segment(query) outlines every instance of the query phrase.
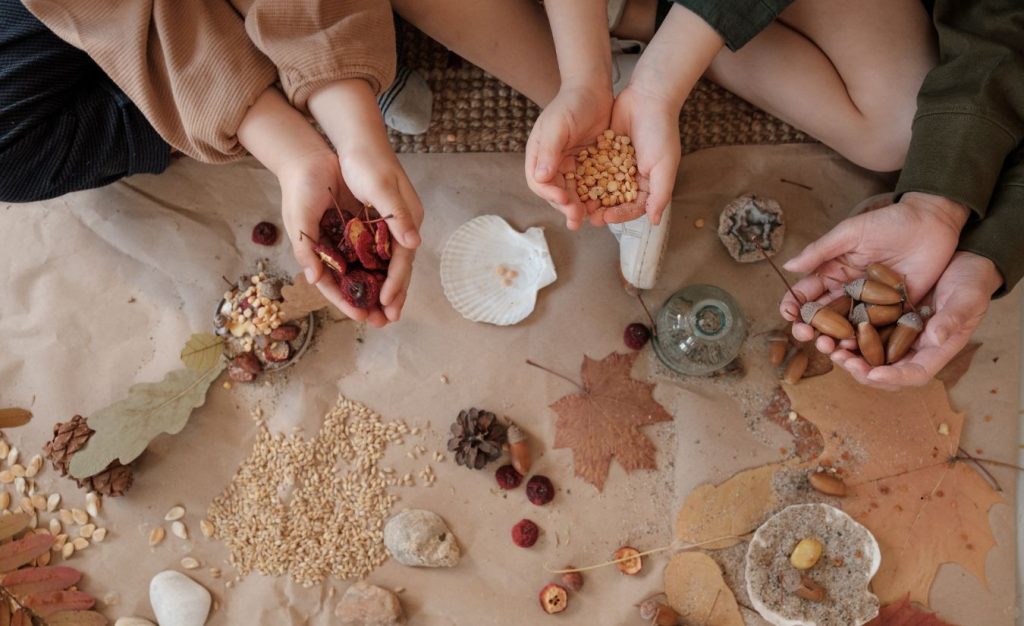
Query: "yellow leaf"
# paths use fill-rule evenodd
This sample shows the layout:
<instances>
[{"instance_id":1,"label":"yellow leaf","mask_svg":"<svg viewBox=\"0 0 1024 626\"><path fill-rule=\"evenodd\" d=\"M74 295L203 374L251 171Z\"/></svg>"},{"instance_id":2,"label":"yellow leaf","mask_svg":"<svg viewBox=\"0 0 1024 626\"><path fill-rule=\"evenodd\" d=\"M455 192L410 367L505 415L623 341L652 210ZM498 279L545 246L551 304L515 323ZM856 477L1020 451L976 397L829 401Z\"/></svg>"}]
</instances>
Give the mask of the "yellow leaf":
<instances>
[{"instance_id":1,"label":"yellow leaf","mask_svg":"<svg viewBox=\"0 0 1024 626\"><path fill-rule=\"evenodd\" d=\"M190 337L180 354L182 362L190 369L201 372L206 371L214 366L223 353L224 339L210 333L196 333Z\"/></svg>"},{"instance_id":2,"label":"yellow leaf","mask_svg":"<svg viewBox=\"0 0 1024 626\"><path fill-rule=\"evenodd\" d=\"M721 537L739 537L752 532L777 505L777 497L772 484L776 472L781 468L782 464L771 464L740 472L719 485L707 484L700 485L689 494L676 519L676 535L683 541L693 544L701 543L705 549L719 549L729 547L739 542L739 538L725 539L711 543L702 543Z\"/></svg>"},{"instance_id":3,"label":"yellow leaf","mask_svg":"<svg viewBox=\"0 0 1024 626\"><path fill-rule=\"evenodd\" d=\"M0 428L8 428L21 426L26 424L32 419L32 413L25 409L15 408L0 409Z\"/></svg>"},{"instance_id":4,"label":"yellow leaf","mask_svg":"<svg viewBox=\"0 0 1024 626\"><path fill-rule=\"evenodd\" d=\"M710 626L743 626L744 622L734 595L725 582L718 564L706 554L699 552L681 552L674 556L666 567L664 574L664 588L670 606L680 615L683 623Z\"/></svg>"}]
</instances>

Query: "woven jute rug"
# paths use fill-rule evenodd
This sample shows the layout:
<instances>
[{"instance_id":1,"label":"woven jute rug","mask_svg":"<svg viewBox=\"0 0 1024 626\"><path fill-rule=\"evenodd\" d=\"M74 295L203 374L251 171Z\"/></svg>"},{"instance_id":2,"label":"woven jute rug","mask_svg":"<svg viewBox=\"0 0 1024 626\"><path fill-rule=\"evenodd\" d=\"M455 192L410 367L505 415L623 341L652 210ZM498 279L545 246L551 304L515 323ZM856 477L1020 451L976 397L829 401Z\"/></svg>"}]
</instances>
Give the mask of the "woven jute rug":
<instances>
[{"instance_id":1,"label":"woven jute rug","mask_svg":"<svg viewBox=\"0 0 1024 626\"><path fill-rule=\"evenodd\" d=\"M430 86L434 96L432 121L427 132L420 135L406 135L390 130L390 138L396 151L405 153L464 152L522 152L539 109L529 100L494 77L461 58L413 27L400 22L397 30L401 41L401 61L422 74ZM694 89L682 110L680 128L683 155L714 146L744 144L773 144L814 142L812 138L716 85L703 80Z\"/></svg>"}]
</instances>

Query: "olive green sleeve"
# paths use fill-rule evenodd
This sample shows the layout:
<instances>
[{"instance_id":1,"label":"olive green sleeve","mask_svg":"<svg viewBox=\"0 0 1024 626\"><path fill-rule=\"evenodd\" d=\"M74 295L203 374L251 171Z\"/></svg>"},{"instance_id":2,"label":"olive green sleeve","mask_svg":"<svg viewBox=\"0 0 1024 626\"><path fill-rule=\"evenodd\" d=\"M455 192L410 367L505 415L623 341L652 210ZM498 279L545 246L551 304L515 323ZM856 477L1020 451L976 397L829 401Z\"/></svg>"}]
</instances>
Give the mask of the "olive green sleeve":
<instances>
[{"instance_id":1,"label":"olive green sleeve","mask_svg":"<svg viewBox=\"0 0 1024 626\"><path fill-rule=\"evenodd\" d=\"M1019 25L1024 23L1024 2L1003 0L936 0L933 16L938 35L940 62L927 76L919 93L911 143L903 171L896 188L897 194L915 191L943 196L966 204L978 219L986 215L1008 156L1018 148L1024 135L1024 44Z\"/></svg>"},{"instance_id":2,"label":"olive green sleeve","mask_svg":"<svg viewBox=\"0 0 1024 626\"><path fill-rule=\"evenodd\" d=\"M679 4L685 7L705 20L723 39L728 47L735 52L765 28L790 4L793 0L674 0Z\"/></svg>"},{"instance_id":3,"label":"olive green sleeve","mask_svg":"<svg viewBox=\"0 0 1024 626\"><path fill-rule=\"evenodd\" d=\"M1020 148L1008 161L997 184L984 219L971 221L961 234L959 248L991 259L1003 276L1004 286L996 293L996 297L1007 294L1024 276L1024 148Z\"/></svg>"}]
</instances>

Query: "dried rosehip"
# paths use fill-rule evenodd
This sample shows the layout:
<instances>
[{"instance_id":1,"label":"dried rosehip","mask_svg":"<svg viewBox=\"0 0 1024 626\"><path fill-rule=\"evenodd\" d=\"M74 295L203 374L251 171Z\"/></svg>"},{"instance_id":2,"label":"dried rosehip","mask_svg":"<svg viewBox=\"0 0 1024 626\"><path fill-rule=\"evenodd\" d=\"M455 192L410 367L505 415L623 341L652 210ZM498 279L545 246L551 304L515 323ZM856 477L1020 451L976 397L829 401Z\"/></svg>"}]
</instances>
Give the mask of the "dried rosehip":
<instances>
[{"instance_id":1,"label":"dried rosehip","mask_svg":"<svg viewBox=\"0 0 1024 626\"><path fill-rule=\"evenodd\" d=\"M286 362L291 355L291 347L286 341L275 341L268 344L264 349L263 355L266 361L276 363Z\"/></svg>"},{"instance_id":2,"label":"dried rosehip","mask_svg":"<svg viewBox=\"0 0 1024 626\"><path fill-rule=\"evenodd\" d=\"M323 215L319 224L321 239L327 237L334 242L340 242L344 237L345 224L352 216L346 212L339 212L336 208L330 207Z\"/></svg>"},{"instance_id":3,"label":"dried rosehip","mask_svg":"<svg viewBox=\"0 0 1024 626\"><path fill-rule=\"evenodd\" d=\"M391 237L389 228L386 222L382 220L376 224L376 228L374 233L375 247L375 252L380 259L387 261L391 259Z\"/></svg>"},{"instance_id":4,"label":"dried rosehip","mask_svg":"<svg viewBox=\"0 0 1024 626\"><path fill-rule=\"evenodd\" d=\"M259 374L263 368L256 355L251 352L243 352L236 356L233 362L240 367L253 374Z\"/></svg>"},{"instance_id":5,"label":"dried rosehip","mask_svg":"<svg viewBox=\"0 0 1024 626\"><path fill-rule=\"evenodd\" d=\"M504 490L509 490L517 487L521 484L523 477L512 465L503 465L497 469L495 476L499 487Z\"/></svg>"},{"instance_id":6,"label":"dried rosehip","mask_svg":"<svg viewBox=\"0 0 1024 626\"><path fill-rule=\"evenodd\" d=\"M232 381L239 382L252 382L256 377L256 375L248 371L232 361L227 368L228 376Z\"/></svg>"},{"instance_id":7,"label":"dried rosehip","mask_svg":"<svg viewBox=\"0 0 1024 626\"><path fill-rule=\"evenodd\" d=\"M634 350L639 350L643 348L650 338L651 334L649 329L646 325L639 323L634 323L627 326L624 332L624 342L627 347Z\"/></svg>"},{"instance_id":8,"label":"dried rosehip","mask_svg":"<svg viewBox=\"0 0 1024 626\"><path fill-rule=\"evenodd\" d=\"M551 583L542 588L539 594L539 600L543 610L549 614L554 614L562 612L566 610L568 602L568 593L565 588L557 584Z\"/></svg>"},{"instance_id":9,"label":"dried rosehip","mask_svg":"<svg viewBox=\"0 0 1024 626\"><path fill-rule=\"evenodd\" d=\"M536 475L529 480L526 487L526 493L530 502L539 506L544 505L551 501L555 495L555 491L550 479L541 475Z\"/></svg>"},{"instance_id":10,"label":"dried rosehip","mask_svg":"<svg viewBox=\"0 0 1024 626\"><path fill-rule=\"evenodd\" d=\"M642 569L642 558L638 550L630 546L623 546L614 553L613 559L620 562L616 564L618 569L624 574L632 576L638 574Z\"/></svg>"},{"instance_id":11,"label":"dried rosehip","mask_svg":"<svg viewBox=\"0 0 1024 626\"><path fill-rule=\"evenodd\" d=\"M314 251L325 265L336 273L343 275L347 272L347 263L342 253L335 248L322 243L318 243L313 246Z\"/></svg>"},{"instance_id":12,"label":"dried rosehip","mask_svg":"<svg viewBox=\"0 0 1024 626\"><path fill-rule=\"evenodd\" d=\"M375 249L374 237L363 221L358 218L354 218L345 225L345 238L351 245L364 268L371 270L383 268L383 263L376 254Z\"/></svg>"},{"instance_id":13,"label":"dried rosehip","mask_svg":"<svg viewBox=\"0 0 1024 626\"><path fill-rule=\"evenodd\" d=\"M299 327L292 324L285 324L271 331L270 335L270 339L277 341L291 341L296 339L300 332Z\"/></svg>"},{"instance_id":14,"label":"dried rosehip","mask_svg":"<svg viewBox=\"0 0 1024 626\"><path fill-rule=\"evenodd\" d=\"M346 302L357 308L368 309L378 304L381 284L379 277L370 272L360 269L354 269L339 278L338 282L341 293Z\"/></svg>"},{"instance_id":15,"label":"dried rosehip","mask_svg":"<svg viewBox=\"0 0 1024 626\"><path fill-rule=\"evenodd\" d=\"M584 579L582 573L578 571L568 572L562 575L562 583L569 589L575 592L577 592L581 590L584 584ZM568 565L563 569L575 569L573 565Z\"/></svg>"},{"instance_id":16,"label":"dried rosehip","mask_svg":"<svg viewBox=\"0 0 1024 626\"><path fill-rule=\"evenodd\" d=\"M521 519L512 529L512 537L515 544L520 547L529 548L535 544L539 536L539 527L532 521L528 519Z\"/></svg>"},{"instance_id":17,"label":"dried rosehip","mask_svg":"<svg viewBox=\"0 0 1024 626\"><path fill-rule=\"evenodd\" d=\"M252 236L252 241L257 244L267 246L273 245L277 239L277 228L274 224L267 222L260 222L253 227Z\"/></svg>"}]
</instances>

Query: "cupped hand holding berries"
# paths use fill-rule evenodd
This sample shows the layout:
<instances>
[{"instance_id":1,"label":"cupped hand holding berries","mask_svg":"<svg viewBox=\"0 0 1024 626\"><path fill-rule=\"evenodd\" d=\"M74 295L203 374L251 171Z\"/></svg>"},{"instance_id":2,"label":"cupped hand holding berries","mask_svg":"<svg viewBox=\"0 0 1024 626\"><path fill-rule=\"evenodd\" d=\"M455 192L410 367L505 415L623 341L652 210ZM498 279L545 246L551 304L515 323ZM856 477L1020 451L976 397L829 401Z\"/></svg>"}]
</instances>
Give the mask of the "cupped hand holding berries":
<instances>
[{"instance_id":1,"label":"cupped hand holding berries","mask_svg":"<svg viewBox=\"0 0 1024 626\"><path fill-rule=\"evenodd\" d=\"M808 341L815 339L814 329L798 320L800 303L815 301L828 302L843 294L844 283L864 276L865 267L873 263L883 263L904 278L909 302L920 303L931 291L935 317L929 320L915 347L917 352L895 364L872 368L863 358L853 352L856 343L849 339L838 344L829 336L817 336L816 347L849 372L861 383L886 388L925 384L963 347L984 313L993 293L1003 281L990 274L977 281L974 289L963 292L974 298L976 306L965 307L960 295L949 292L949 285L960 285L962 275L981 273L985 264L953 254L970 210L946 198L920 193L906 193L898 203L846 219L783 266L786 270L809 274L792 286L799 302L788 291L780 304L780 312L786 320L794 321L792 333L797 340Z\"/></svg>"},{"instance_id":2,"label":"cupped hand holding berries","mask_svg":"<svg viewBox=\"0 0 1024 626\"><path fill-rule=\"evenodd\" d=\"M554 99L537 118L528 140L525 157L525 172L528 185L532 191L565 215L567 227L573 230L578 229L594 206L588 207L576 195L574 186L567 183L565 173L574 171L577 165L576 157L580 150L590 144L608 127L612 108L612 95L610 85L563 86Z\"/></svg>"},{"instance_id":3,"label":"cupped hand holding berries","mask_svg":"<svg viewBox=\"0 0 1024 626\"><path fill-rule=\"evenodd\" d=\"M329 84L315 91L309 99L309 109L337 148L340 174L357 203L373 206L387 221L387 226L396 243L387 270L387 277L380 289L380 310L371 309L365 318L371 325L380 326L399 319L406 300L416 248L421 244L419 230L424 214L422 203L392 149L387 137L386 129L369 84L361 79L348 79ZM311 208L318 222L329 203ZM348 309L339 307L348 315Z\"/></svg>"}]
</instances>

